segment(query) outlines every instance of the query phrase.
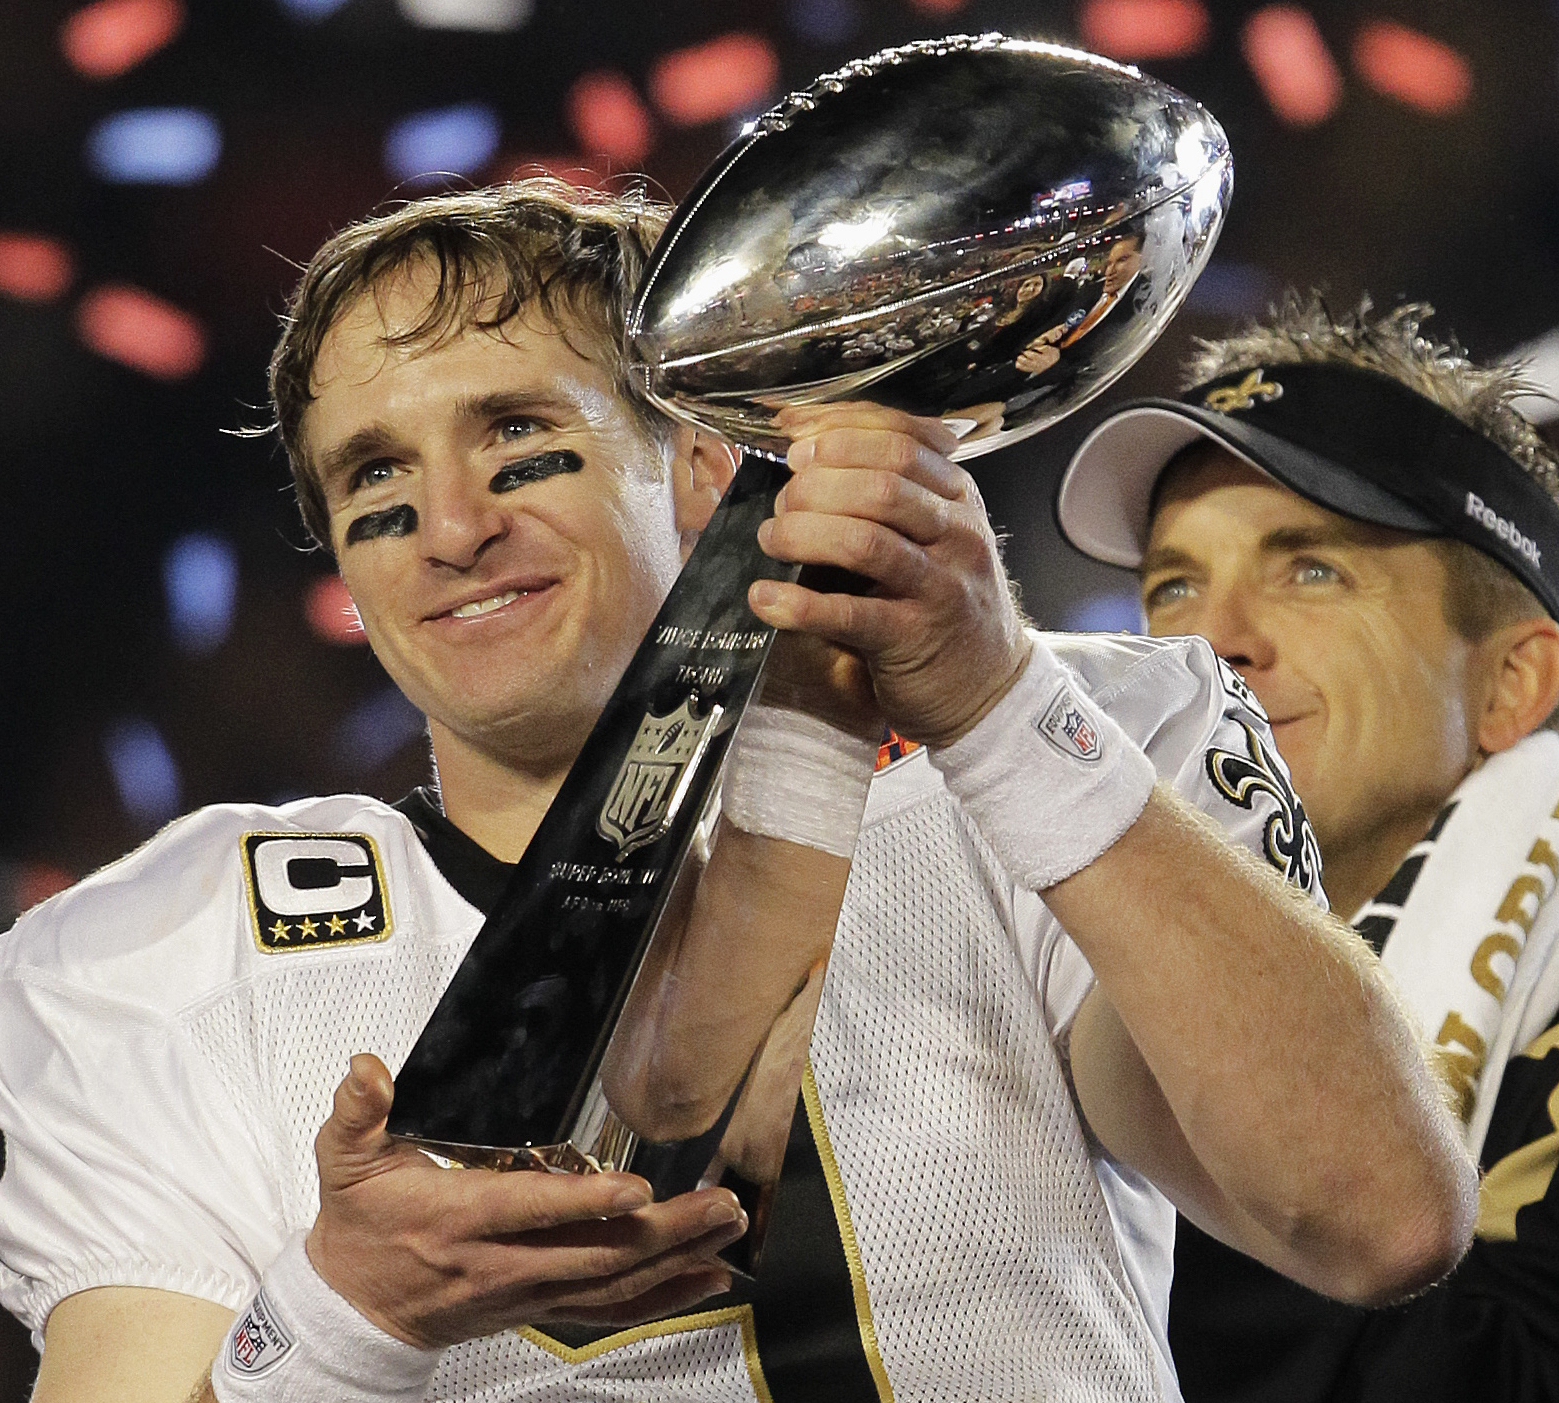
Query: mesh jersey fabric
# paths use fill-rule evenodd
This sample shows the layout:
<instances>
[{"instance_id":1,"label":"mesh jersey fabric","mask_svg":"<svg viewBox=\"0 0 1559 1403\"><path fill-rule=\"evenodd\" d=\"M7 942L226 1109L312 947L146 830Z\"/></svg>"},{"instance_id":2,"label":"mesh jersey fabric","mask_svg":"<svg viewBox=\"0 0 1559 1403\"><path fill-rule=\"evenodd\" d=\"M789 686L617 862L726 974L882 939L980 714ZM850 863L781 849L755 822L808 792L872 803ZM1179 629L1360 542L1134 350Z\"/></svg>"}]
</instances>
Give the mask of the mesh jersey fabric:
<instances>
[{"instance_id":1,"label":"mesh jersey fabric","mask_svg":"<svg viewBox=\"0 0 1559 1403\"><path fill-rule=\"evenodd\" d=\"M279 807L220 805L178 821L136 852L27 914L0 946L0 1121L10 1148L0 1186L0 1301L36 1332L62 1297L97 1285L157 1286L240 1307L284 1239L318 1212L312 1141L351 1053L372 1050L397 1070L482 920L442 876L401 814L362 796L338 796ZM885 1377L897 1398L1135 1400L1177 1396L1163 1341L1174 1218L1166 1201L1126 1168L1092 1164L1055 1046L1092 982L1086 962L1034 893L1015 889L920 751L876 778L811 1047L819 1107L834 1149ZM1180 791L1268 856L1281 802L1259 790L1243 806L1214 782L1210 756L1270 747L1258 708L1203 642L1082 636L1047 640ZM446 1350L428 1397L452 1400L692 1399L746 1403L763 1396L762 1365L741 1320L728 1312L633 1331L578 1351L547 1347L530 1333L507 1332ZM250 832L368 834L382 858L391 926L387 937L322 948L263 949L252 931L239 843Z\"/></svg>"}]
</instances>

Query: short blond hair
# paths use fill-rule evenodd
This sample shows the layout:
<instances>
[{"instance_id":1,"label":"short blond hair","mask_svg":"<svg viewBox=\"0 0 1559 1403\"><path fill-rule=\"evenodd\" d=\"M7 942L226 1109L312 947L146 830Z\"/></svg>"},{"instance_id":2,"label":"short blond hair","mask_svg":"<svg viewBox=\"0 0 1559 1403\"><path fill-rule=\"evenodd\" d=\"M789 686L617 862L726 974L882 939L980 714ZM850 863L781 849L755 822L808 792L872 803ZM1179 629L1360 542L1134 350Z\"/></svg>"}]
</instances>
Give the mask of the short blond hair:
<instances>
[{"instance_id":1,"label":"short blond hair","mask_svg":"<svg viewBox=\"0 0 1559 1403\"><path fill-rule=\"evenodd\" d=\"M268 374L276 427L286 449L301 513L314 539L329 550L329 530L323 490L303 440L302 421L312 398L312 373L323 341L341 316L361 298L410 265L425 260L438 271L438 283L419 322L395 339L401 343L432 341L467 326L498 327L530 306L542 311L565 335L583 338L577 349L610 371L619 392L651 438L664 443L672 425L643 396L628 375L624 345L627 314L649 254L671 211L638 191L618 195L580 189L543 176L470 192L427 197L357 223L328 240L313 257L289 300Z\"/></svg>"},{"instance_id":2,"label":"short blond hair","mask_svg":"<svg viewBox=\"0 0 1559 1403\"><path fill-rule=\"evenodd\" d=\"M1227 338L1196 340L1197 350L1185 367L1187 389L1226 374L1270 365L1309 362L1341 364L1382 374L1434 403L1495 444L1519 464L1548 495L1559 503L1559 458L1514 404L1519 397L1540 393L1517 364L1477 365L1453 338L1440 342L1422 334L1422 323L1435 314L1426 302L1407 302L1379 315L1366 295L1351 314L1337 320L1319 292L1304 297L1291 290L1263 321L1253 322Z\"/></svg>"}]
</instances>

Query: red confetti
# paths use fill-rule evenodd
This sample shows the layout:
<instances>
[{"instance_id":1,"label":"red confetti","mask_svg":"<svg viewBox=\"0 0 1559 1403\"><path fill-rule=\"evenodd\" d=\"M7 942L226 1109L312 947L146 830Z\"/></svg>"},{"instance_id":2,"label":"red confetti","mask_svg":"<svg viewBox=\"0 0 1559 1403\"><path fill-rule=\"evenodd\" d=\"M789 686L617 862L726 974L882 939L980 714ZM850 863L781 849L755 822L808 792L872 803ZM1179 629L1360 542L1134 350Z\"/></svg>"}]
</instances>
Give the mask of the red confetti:
<instances>
[{"instance_id":1,"label":"red confetti","mask_svg":"<svg viewBox=\"0 0 1559 1403\"><path fill-rule=\"evenodd\" d=\"M704 44L666 54L656 61L650 75L649 91L656 107L677 124L692 125L749 111L763 103L773 91L779 78L779 63L775 51L765 39L753 34L734 33L715 38Z\"/></svg>"},{"instance_id":2,"label":"red confetti","mask_svg":"<svg viewBox=\"0 0 1559 1403\"><path fill-rule=\"evenodd\" d=\"M1243 52L1270 106L1280 119L1294 126L1313 126L1328 117L1340 102L1343 82L1338 68L1312 16L1296 6L1279 4L1265 7L1248 17L1241 36Z\"/></svg>"},{"instance_id":3,"label":"red confetti","mask_svg":"<svg viewBox=\"0 0 1559 1403\"><path fill-rule=\"evenodd\" d=\"M623 165L634 165L643 160L653 146L654 132L651 115L628 79L620 73L604 70L584 74L575 81L568 94L566 106L569 123L582 148L589 154L602 154Z\"/></svg>"},{"instance_id":4,"label":"red confetti","mask_svg":"<svg viewBox=\"0 0 1559 1403\"><path fill-rule=\"evenodd\" d=\"M1472 92L1471 66L1463 55L1445 43L1393 21L1377 20L1366 23L1358 32L1353 47L1353 63L1362 78L1381 93L1432 115L1444 115L1465 106Z\"/></svg>"},{"instance_id":5,"label":"red confetti","mask_svg":"<svg viewBox=\"0 0 1559 1403\"><path fill-rule=\"evenodd\" d=\"M22 864L17 874L14 892L15 905L18 911L25 911L72 885L76 880L74 876L62 869L43 862L28 862Z\"/></svg>"},{"instance_id":6,"label":"red confetti","mask_svg":"<svg viewBox=\"0 0 1559 1403\"><path fill-rule=\"evenodd\" d=\"M337 645L355 645L365 643L366 639L357 610L343 581L336 575L321 575L308 586L304 599L304 613L310 629L322 640Z\"/></svg>"},{"instance_id":7,"label":"red confetti","mask_svg":"<svg viewBox=\"0 0 1559 1403\"><path fill-rule=\"evenodd\" d=\"M68 249L59 241L39 235L0 232L0 292L22 301L45 302L61 296L68 288L74 276L74 261Z\"/></svg>"},{"instance_id":8,"label":"red confetti","mask_svg":"<svg viewBox=\"0 0 1559 1403\"><path fill-rule=\"evenodd\" d=\"M1130 60L1175 58L1197 53L1205 46L1211 31L1210 15L1200 0L1086 0L1079 15L1080 34L1088 48L1118 59Z\"/></svg>"},{"instance_id":9,"label":"red confetti","mask_svg":"<svg viewBox=\"0 0 1559 1403\"><path fill-rule=\"evenodd\" d=\"M105 285L89 291L83 298L76 313L77 331L84 343L99 354L158 379L171 380L183 379L197 371L205 358L205 334L199 322L189 314L146 291L129 285Z\"/></svg>"},{"instance_id":10,"label":"red confetti","mask_svg":"<svg viewBox=\"0 0 1559 1403\"><path fill-rule=\"evenodd\" d=\"M84 77L102 80L121 75L169 43L181 29L186 15L180 0L99 0L70 15L61 27L60 42L66 61Z\"/></svg>"}]
</instances>

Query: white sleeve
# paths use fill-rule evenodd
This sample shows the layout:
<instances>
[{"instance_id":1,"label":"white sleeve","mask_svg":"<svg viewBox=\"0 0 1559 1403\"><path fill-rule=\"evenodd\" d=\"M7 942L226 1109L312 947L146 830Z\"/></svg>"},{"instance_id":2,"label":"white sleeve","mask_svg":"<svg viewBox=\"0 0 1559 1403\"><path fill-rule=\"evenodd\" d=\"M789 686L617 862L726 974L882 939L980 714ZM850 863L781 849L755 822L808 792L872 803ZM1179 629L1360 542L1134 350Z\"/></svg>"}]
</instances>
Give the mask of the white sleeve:
<instances>
[{"instance_id":1,"label":"white sleeve","mask_svg":"<svg viewBox=\"0 0 1559 1403\"><path fill-rule=\"evenodd\" d=\"M1271 732L1268 718L1242 679L1208 647L1196 663L1216 669L1207 682L1219 686L1211 730L1172 776L1175 789L1192 804L1218 821L1230 838L1266 861L1288 882L1306 892L1324 910L1329 905L1322 884L1322 861L1314 833Z\"/></svg>"},{"instance_id":2,"label":"white sleeve","mask_svg":"<svg viewBox=\"0 0 1559 1403\"><path fill-rule=\"evenodd\" d=\"M0 1300L40 1338L48 1314L61 1299L82 1290L107 1285L159 1288L199 1297L236 1309L253 1293L261 1265L279 1252L285 1235L279 1196L251 1126L244 1124L209 1067L170 1018L154 1010L60 980L45 970L14 966L0 978Z\"/></svg>"},{"instance_id":3,"label":"white sleeve","mask_svg":"<svg viewBox=\"0 0 1559 1403\"><path fill-rule=\"evenodd\" d=\"M1144 750L1162 780L1220 824L1229 838L1269 863L1324 908L1320 854L1308 820L1271 735L1268 720L1250 689L1202 638L1154 639L1051 635L1045 641L1080 675L1093 697ZM1040 946L1034 965L1051 1030L1066 1029L1093 982L1092 970L1081 951L1037 899L1025 904L1020 897L1021 918L1037 924Z\"/></svg>"}]
</instances>

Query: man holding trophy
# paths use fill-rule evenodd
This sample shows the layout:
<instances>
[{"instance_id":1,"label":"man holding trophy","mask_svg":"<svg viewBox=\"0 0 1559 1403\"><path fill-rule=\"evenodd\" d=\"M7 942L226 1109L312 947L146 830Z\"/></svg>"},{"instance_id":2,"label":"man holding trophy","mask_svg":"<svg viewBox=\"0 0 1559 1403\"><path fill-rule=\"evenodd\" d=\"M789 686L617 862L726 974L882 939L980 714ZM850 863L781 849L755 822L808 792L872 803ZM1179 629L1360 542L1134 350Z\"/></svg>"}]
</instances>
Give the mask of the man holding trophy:
<instances>
[{"instance_id":1,"label":"man holding trophy","mask_svg":"<svg viewBox=\"0 0 1559 1403\"><path fill-rule=\"evenodd\" d=\"M673 890L618 1030L653 1006L667 1043L614 1036L599 1067L612 1115L646 1144L717 1143L721 1162L665 1198L596 1147L552 1173L450 1167L386 1132L403 1064L535 838L736 466L724 439L665 419L632 388L621 353L628 301L664 214L653 207L534 182L418 202L331 239L304 274L272 369L278 416L309 527L334 555L380 661L428 718L438 784L393 808L356 795L204 810L25 918L0 948L0 1298L46 1343L36 1399L109 1400L1176 1398L1164 1330L1174 1205L1191 1205L1233 1244L1318 1289L1359 1302L1394 1299L1447 1271L1470 1234L1475 1178L1408 1025L1358 940L1318 910L1314 844L1258 711L1202 642L1043 637L1022 625L978 494L942 421L859 401L777 410L792 475L756 534L768 560L863 576L847 591L782 572L750 585L751 629L721 635L727 653L778 629L775 664L726 759L722 802L688 843L696 882ZM626 766L708 743L714 712L642 724L594 824L626 860L644 810ZM780 1150L749 1127L773 1066L800 1075L800 1106ZM883 723L922 746L870 776ZM767 1242L749 1277L719 1254L763 1226ZM606 864L587 899L605 911L629 866ZM779 1189L745 1198L720 1185L758 1181L782 1151Z\"/></svg>"}]
</instances>

